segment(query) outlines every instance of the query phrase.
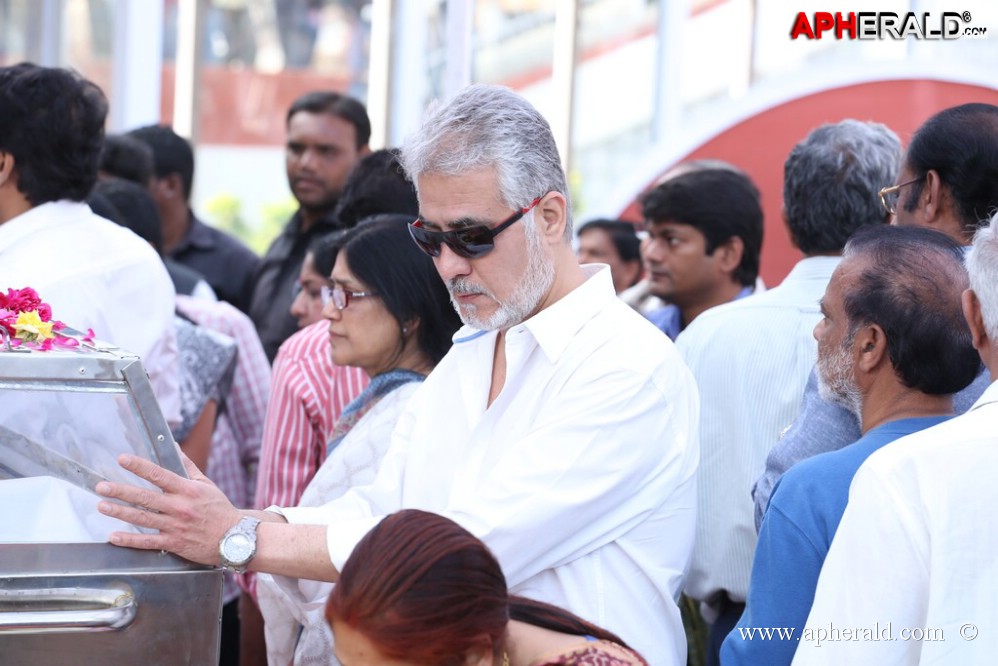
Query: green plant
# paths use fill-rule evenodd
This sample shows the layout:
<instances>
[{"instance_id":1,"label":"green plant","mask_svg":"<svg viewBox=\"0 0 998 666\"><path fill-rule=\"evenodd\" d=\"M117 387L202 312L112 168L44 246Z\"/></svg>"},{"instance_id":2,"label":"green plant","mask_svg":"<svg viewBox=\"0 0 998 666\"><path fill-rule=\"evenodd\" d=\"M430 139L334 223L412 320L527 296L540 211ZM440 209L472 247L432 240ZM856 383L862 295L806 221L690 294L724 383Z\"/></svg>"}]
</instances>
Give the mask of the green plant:
<instances>
[{"instance_id":1,"label":"green plant","mask_svg":"<svg viewBox=\"0 0 998 666\"><path fill-rule=\"evenodd\" d=\"M242 201L233 193L221 193L207 200L204 207L206 215L213 226L228 232L241 240L255 252L262 255L281 231L284 225L297 209L297 202L290 196L283 200L265 204L261 208L260 221L256 224L248 223L242 213Z\"/></svg>"}]
</instances>

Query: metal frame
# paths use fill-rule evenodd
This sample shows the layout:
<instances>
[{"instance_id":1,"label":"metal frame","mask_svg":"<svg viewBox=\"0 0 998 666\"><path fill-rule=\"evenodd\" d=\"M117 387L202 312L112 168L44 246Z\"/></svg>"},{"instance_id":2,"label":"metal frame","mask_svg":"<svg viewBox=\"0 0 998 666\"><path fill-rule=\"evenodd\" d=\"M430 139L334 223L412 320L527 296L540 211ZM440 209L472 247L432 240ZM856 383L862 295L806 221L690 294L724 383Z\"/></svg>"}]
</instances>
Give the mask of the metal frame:
<instances>
[{"instance_id":1,"label":"metal frame","mask_svg":"<svg viewBox=\"0 0 998 666\"><path fill-rule=\"evenodd\" d=\"M11 352L0 352L0 389L23 390L60 391L87 393L118 393L128 395L141 430L145 435L147 448L158 464L186 478L187 474L180 459L178 449L153 393L151 385L138 357L108 348L19 352L19 348Z\"/></svg>"}]
</instances>

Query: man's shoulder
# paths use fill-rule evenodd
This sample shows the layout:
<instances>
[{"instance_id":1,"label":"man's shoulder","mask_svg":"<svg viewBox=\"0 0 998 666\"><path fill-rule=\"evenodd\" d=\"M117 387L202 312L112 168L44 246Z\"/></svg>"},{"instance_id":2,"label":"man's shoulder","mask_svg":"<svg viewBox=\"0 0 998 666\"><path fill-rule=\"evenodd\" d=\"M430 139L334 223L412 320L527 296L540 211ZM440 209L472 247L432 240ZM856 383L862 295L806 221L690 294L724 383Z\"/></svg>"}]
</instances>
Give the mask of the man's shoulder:
<instances>
[{"instance_id":1,"label":"man's shoulder","mask_svg":"<svg viewBox=\"0 0 998 666\"><path fill-rule=\"evenodd\" d=\"M608 344L607 350L627 356L635 355L649 360L671 358L675 353L675 345L651 319L645 317L615 297L598 311L583 330L587 328Z\"/></svg>"},{"instance_id":2,"label":"man's shoulder","mask_svg":"<svg viewBox=\"0 0 998 666\"><path fill-rule=\"evenodd\" d=\"M973 456L967 457L962 454L969 449L977 451L994 450L998 460L998 431L992 427L998 417L998 403L989 403L933 426L898 438L889 446L884 446L870 456L864 466L884 476L896 473L905 474L917 470L921 473L932 475L944 468L951 468L955 465L964 464L973 467L976 463ZM988 440L993 441L993 446L982 444Z\"/></svg>"},{"instance_id":3,"label":"man's shoulder","mask_svg":"<svg viewBox=\"0 0 998 666\"><path fill-rule=\"evenodd\" d=\"M778 502L775 490L772 501L776 503L795 503L826 491L831 484L843 481L846 476L850 478L864 457L855 446L863 439L836 450L822 452L801 461L791 467L781 478L778 483L780 490L780 499Z\"/></svg>"},{"instance_id":4,"label":"man's shoulder","mask_svg":"<svg viewBox=\"0 0 998 666\"><path fill-rule=\"evenodd\" d=\"M576 369L574 373L580 381L598 381L609 375L630 378L626 380L636 386L656 387L664 395L674 395L676 391L696 391L693 376L672 340L649 320L618 299L614 299L586 324L579 333L577 344L573 346L571 362Z\"/></svg>"},{"instance_id":5,"label":"man's shoulder","mask_svg":"<svg viewBox=\"0 0 998 666\"><path fill-rule=\"evenodd\" d=\"M242 259L257 261L258 257L247 245L230 233L206 223L194 215L192 223L192 240L199 241L199 245L206 249L213 247L221 250L227 254L235 255Z\"/></svg>"}]
</instances>

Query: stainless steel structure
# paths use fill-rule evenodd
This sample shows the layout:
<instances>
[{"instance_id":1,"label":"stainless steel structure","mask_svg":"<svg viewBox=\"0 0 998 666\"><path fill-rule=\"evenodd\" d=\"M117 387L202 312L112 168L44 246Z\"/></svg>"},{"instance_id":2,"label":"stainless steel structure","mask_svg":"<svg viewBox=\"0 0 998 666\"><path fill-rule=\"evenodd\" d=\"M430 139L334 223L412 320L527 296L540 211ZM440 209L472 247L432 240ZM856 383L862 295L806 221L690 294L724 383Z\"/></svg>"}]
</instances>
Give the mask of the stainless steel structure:
<instances>
[{"instance_id":1,"label":"stainless steel structure","mask_svg":"<svg viewBox=\"0 0 998 666\"><path fill-rule=\"evenodd\" d=\"M74 350L46 352L11 350L0 340L0 500L8 517L0 519L0 664L218 664L222 574L219 570L194 564L169 554L120 548L106 543L106 525L101 537L60 542L60 535L95 529L97 497L92 490L102 478L142 483L116 465L116 457L128 451L184 475L177 449L138 358L103 345L82 346ZM44 514L45 497L31 495L52 487L78 502L77 515Z\"/></svg>"}]
</instances>

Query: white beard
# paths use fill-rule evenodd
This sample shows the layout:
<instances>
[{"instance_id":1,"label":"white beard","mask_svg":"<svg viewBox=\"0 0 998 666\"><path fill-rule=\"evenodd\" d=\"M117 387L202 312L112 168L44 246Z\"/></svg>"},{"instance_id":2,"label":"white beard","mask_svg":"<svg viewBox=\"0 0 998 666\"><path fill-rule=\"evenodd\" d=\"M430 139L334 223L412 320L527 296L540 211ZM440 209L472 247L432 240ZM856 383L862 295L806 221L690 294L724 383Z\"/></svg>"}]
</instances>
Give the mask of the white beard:
<instances>
[{"instance_id":1,"label":"white beard","mask_svg":"<svg viewBox=\"0 0 998 666\"><path fill-rule=\"evenodd\" d=\"M818 386L820 396L826 401L840 405L855 415L857 419L861 419L862 403L862 395L852 376L853 369L850 357L850 351L848 344L840 346L833 352L823 355L819 351L817 364Z\"/></svg>"},{"instance_id":2,"label":"white beard","mask_svg":"<svg viewBox=\"0 0 998 666\"><path fill-rule=\"evenodd\" d=\"M491 291L464 278L455 278L447 283L453 306L465 324L481 330L505 330L524 321L534 313L541 301L551 288L555 277L553 264L545 255L541 246L539 235L531 217L525 231L527 242L527 266L515 290L505 302L499 300ZM498 304L496 310L487 318L480 317L474 304L459 304L454 295L462 293L475 293L484 295Z\"/></svg>"}]
</instances>

